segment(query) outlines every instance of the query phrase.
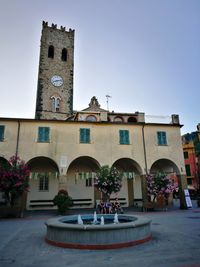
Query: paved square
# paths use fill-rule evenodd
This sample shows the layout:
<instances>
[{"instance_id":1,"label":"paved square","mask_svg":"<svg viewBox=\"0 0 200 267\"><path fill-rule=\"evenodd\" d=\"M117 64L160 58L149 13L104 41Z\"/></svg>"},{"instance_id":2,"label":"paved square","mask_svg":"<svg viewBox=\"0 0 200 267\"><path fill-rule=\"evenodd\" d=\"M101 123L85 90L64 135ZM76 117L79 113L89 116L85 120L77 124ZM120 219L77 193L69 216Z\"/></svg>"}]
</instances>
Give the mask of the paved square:
<instances>
[{"instance_id":1,"label":"paved square","mask_svg":"<svg viewBox=\"0 0 200 267\"><path fill-rule=\"evenodd\" d=\"M29 213L22 219L0 219L0 266L5 267L9 266L18 267L60 267L65 266L76 267L81 266L86 267L115 267L122 266L145 267L151 266L156 267L200 267L200 208L195 208L188 210L172 210L165 212L158 212L138 213L127 209L127 214L139 214L152 219L152 226L151 226L153 238L150 242L132 247L122 249L98 251L87 250L65 249L51 246L45 243L44 239L46 231L45 220L56 215L45 213Z\"/></svg>"}]
</instances>

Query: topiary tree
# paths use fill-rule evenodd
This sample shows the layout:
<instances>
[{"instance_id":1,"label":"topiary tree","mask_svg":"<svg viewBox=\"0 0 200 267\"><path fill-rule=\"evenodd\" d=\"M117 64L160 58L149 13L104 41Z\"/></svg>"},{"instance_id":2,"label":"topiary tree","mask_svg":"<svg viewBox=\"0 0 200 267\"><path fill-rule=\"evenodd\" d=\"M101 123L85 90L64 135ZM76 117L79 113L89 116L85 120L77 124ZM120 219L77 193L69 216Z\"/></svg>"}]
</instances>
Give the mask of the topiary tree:
<instances>
[{"instance_id":1,"label":"topiary tree","mask_svg":"<svg viewBox=\"0 0 200 267\"><path fill-rule=\"evenodd\" d=\"M58 209L59 213L64 214L70 206L74 205L73 204L72 198L69 196L67 191L63 189L62 189L60 190L59 190L58 194L54 197L53 201L54 205L58 206Z\"/></svg>"},{"instance_id":2,"label":"topiary tree","mask_svg":"<svg viewBox=\"0 0 200 267\"><path fill-rule=\"evenodd\" d=\"M104 200L108 199L112 193L116 193L119 192L122 186L122 173L115 167L110 167L107 165L103 166L102 166L96 174L94 185L97 189L98 190L102 193L102 198L103 196Z\"/></svg>"}]
</instances>

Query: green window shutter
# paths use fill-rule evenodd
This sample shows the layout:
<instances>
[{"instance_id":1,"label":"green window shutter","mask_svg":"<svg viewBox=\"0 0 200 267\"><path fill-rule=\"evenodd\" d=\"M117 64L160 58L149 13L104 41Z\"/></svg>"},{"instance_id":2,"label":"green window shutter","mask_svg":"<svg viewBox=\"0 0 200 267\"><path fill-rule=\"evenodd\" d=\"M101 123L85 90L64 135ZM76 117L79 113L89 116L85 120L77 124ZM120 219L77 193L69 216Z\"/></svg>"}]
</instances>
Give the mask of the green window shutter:
<instances>
[{"instance_id":1,"label":"green window shutter","mask_svg":"<svg viewBox=\"0 0 200 267\"><path fill-rule=\"evenodd\" d=\"M186 164L188 165L185 165L186 170L186 174L187 176L191 176L191 174L190 165Z\"/></svg>"},{"instance_id":2,"label":"green window shutter","mask_svg":"<svg viewBox=\"0 0 200 267\"><path fill-rule=\"evenodd\" d=\"M4 140L4 136L5 126L4 125L0 125L0 142Z\"/></svg>"},{"instance_id":3,"label":"green window shutter","mask_svg":"<svg viewBox=\"0 0 200 267\"><path fill-rule=\"evenodd\" d=\"M86 128L81 128L80 131L80 143L90 143L90 129Z\"/></svg>"},{"instance_id":4,"label":"green window shutter","mask_svg":"<svg viewBox=\"0 0 200 267\"><path fill-rule=\"evenodd\" d=\"M124 134L123 130L120 130L119 133L120 140L120 144L124 144Z\"/></svg>"},{"instance_id":5,"label":"green window shutter","mask_svg":"<svg viewBox=\"0 0 200 267\"><path fill-rule=\"evenodd\" d=\"M119 132L120 144L129 144L129 131L127 130L119 130Z\"/></svg>"},{"instance_id":6,"label":"green window shutter","mask_svg":"<svg viewBox=\"0 0 200 267\"><path fill-rule=\"evenodd\" d=\"M158 145L167 145L166 132L157 132L157 139Z\"/></svg>"},{"instance_id":7,"label":"green window shutter","mask_svg":"<svg viewBox=\"0 0 200 267\"><path fill-rule=\"evenodd\" d=\"M39 127L38 130L38 142L49 142L49 134L50 130L49 127Z\"/></svg>"},{"instance_id":8,"label":"green window shutter","mask_svg":"<svg viewBox=\"0 0 200 267\"><path fill-rule=\"evenodd\" d=\"M184 153L184 159L188 159L188 152L186 150Z\"/></svg>"}]
</instances>

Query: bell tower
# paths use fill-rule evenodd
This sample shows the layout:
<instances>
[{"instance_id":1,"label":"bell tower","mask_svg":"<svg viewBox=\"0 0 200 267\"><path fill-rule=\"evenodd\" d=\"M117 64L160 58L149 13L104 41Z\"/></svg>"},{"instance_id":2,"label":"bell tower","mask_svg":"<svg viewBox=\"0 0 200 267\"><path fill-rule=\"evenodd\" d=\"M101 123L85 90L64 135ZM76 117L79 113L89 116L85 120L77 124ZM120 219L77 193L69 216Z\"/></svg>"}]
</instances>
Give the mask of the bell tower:
<instances>
[{"instance_id":1,"label":"bell tower","mask_svg":"<svg viewBox=\"0 0 200 267\"><path fill-rule=\"evenodd\" d=\"M35 119L45 119L50 120L54 119L61 120L66 120L73 112L73 78L74 56L74 30L69 29L69 31L66 31L64 26L57 30L57 24L52 24L52 26L48 26L48 22L43 22L43 26L42 31L40 53L38 81L37 94Z\"/></svg>"}]
</instances>

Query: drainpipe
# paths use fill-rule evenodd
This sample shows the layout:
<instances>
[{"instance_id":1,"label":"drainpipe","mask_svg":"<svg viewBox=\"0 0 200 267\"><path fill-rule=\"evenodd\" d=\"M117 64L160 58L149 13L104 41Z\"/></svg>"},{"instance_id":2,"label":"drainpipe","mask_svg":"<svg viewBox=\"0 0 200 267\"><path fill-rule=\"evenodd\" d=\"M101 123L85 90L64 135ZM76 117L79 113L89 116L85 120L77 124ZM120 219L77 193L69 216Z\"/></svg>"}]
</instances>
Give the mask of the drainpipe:
<instances>
[{"instance_id":1,"label":"drainpipe","mask_svg":"<svg viewBox=\"0 0 200 267\"><path fill-rule=\"evenodd\" d=\"M18 119L18 127L17 134L16 147L15 155L17 158L18 154L19 142L20 126L20 122Z\"/></svg>"},{"instance_id":2,"label":"drainpipe","mask_svg":"<svg viewBox=\"0 0 200 267\"><path fill-rule=\"evenodd\" d=\"M145 125L142 126L142 131L143 145L144 154L145 166L146 175L148 175L148 171L147 166L148 168L147 163L146 148L145 140L144 131L144 127Z\"/></svg>"},{"instance_id":3,"label":"drainpipe","mask_svg":"<svg viewBox=\"0 0 200 267\"><path fill-rule=\"evenodd\" d=\"M144 131L144 126L146 125L143 125L142 127L142 131L143 147L144 154L145 166L145 170L147 176L148 174L147 163L146 148L145 140ZM146 177L145 179L143 175L142 182L142 188L143 202L143 206L145 202L148 201L147 193L146 184Z\"/></svg>"}]
</instances>

